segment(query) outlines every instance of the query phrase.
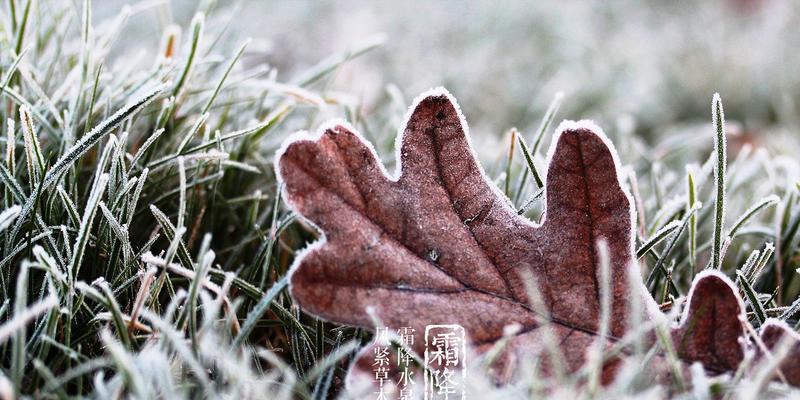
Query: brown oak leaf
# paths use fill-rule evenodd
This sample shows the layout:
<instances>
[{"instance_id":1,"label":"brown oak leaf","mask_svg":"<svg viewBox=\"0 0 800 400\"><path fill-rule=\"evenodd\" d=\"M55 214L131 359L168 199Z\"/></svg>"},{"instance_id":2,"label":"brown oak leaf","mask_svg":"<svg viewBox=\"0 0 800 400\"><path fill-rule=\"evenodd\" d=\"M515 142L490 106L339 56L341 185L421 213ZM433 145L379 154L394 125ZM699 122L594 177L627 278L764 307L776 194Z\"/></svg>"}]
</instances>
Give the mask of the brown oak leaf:
<instances>
[{"instance_id":1,"label":"brown oak leaf","mask_svg":"<svg viewBox=\"0 0 800 400\"><path fill-rule=\"evenodd\" d=\"M546 208L541 225L518 215L506 197L486 177L472 149L465 120L452 96L445 89L434 89L416 100L398 136L397 172L390 176L368 142L343 120L329 123L316 135L303 132L289 139L276 157L278 175L283 184L287 203L322 232L324 237L298 255L290 272L290 292L295 301L307 312L338 323L372 328L375 317L389 328L409 327L420 333L430 324L461 324L476 351L486 351L503 336L505 326L519 326L502 357L502 375L508 375L522 358L543 353L542 315L547 317L548 334L553 335L570 371L583 366L587 349L596 339L600 328L601 300L598 241L606 244L610 269L610 306L608 341L624 337L632 320L631 297L637 296L645 307L639 318L648 319L661 314L639 280L631 285L630 273L636 276L631 196L622 188L616 151L600 129L592 123L565 121L557 130L548 157L545 194ZM673 330L673 340L680 357L687 362L699 361L712 372L730 371L741 361L745 335L739 317L743 308L737 293L721 275L708 272L697 279L682 324ZM534 278L546 310L532 308L526 278ZM603 379L613 377L615 362L606 363ZM425 343L418 339L411 348L421 354Z\"/></svg>"},{"instance_id":2,"label":"brown oak leaf","mask_svg":"<svg viewBox=\"0 0 800 400\"><path fill-rule=\"evenodd\" d=\"M795 386L800 386L800 335L790 327L783 321L775 319L768 319L761 329L761 340L770 351L776 351L784 338L789 346L788 353L779 364L779 370L782 375L777 377ZM764 356L762 351L760 356Z\"/></svg>"},{"instance_id":3,"label":"brown oak leaf","mask_svg":"<svg viewBox=\"0 0 800 400\"><path fill-rule=\"evenodd\" d=\"M627 272L634 260L630 197L620 188L616 155L599 129L587 123L563 123L551 152L546 189L547 209L541 226L519 216L506 199L485 176L472 151L465 122L453 98L441 89L421 96L400 134L399 175L389 176L370 145L345 123L331 123L317 138L304 133L292 138L279 156L278 169L286 191L287 202L326 235L299 256L291 277L291 295L308 312L341 323L371 327L373 322L365 307L371 306L380 320L389 327L409 326L421 333L428 324L455 323L463 325L474 345L490 344L500 338L506 325L519 324L522 328L509 347L522 351L540 342L536 311L532 310L523 279L526 273L535 277L569 365L574 369L583 364L584 350L598 330L600 307L596 242L602 238L608 244L612 278L611 337L622 337L629 319L629 295Z\"/></svg>"},{"instance_id":4,"label":"brown oak leaf","mask_svg":"<svg viewBox=\"0 0 800 400\"><path fill-rule=\"evenodd\" d=\"M697 275L690 290L680 325L672 331L672 337L678 357L687 362L701 362L706 369L717 372L729 371L736 369L744 357L745 331L742 323L744 316L744 305L728 278L716 271L705 271Z\"/></svg>"},{"instance_id":5,"label":"brown oak leaf","mask_svg":"<svg viewBox=\"0 0 800 400\"><path fill-rule=\"evenodd\" d=\"M764 348L747 336L745 306L733 282L718 271L710 270L698 274L692 285L680 325L671 331L673 344L680 359L687 363L698 361L709 371L717 373L733 371L737 369L744 357L745 350L750 349L758 353L758 358L773 357L772 352L778 349L783 338L787 340L787 353L779 364L775 378L800 387L800 336L783 321L769 317L761 327L759 339Z\"/></svg>"}]
</instances>

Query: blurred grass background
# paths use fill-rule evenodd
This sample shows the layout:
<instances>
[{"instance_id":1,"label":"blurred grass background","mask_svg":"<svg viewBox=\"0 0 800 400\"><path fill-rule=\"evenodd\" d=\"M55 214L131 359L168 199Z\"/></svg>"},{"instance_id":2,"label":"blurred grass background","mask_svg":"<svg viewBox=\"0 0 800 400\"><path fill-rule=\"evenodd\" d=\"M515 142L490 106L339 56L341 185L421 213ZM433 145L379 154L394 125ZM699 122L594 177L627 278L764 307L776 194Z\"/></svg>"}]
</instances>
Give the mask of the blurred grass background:
<instances>
[{"instance_id":1,"label":"blurred grass background","mask_svg":"<svg viewBox=\"0 0 800 400\"><path fill-rule=\"evenodd\" d=\"M367 114L381 101L386 85L396 85L408 99L433 86L445 86L456 95L475 133L488 142L511 126L533 131L553 95L560 90L566 94L561 114L567 118L594 118L607 128L623 119L635 122L635 131L650 141L662 140L677 123L708 122L708 100L715 91L723 95L730 120L740 122L745 130L762 138L765 129L780 125L787 129L797 129L800 92L800 35L795 34L800 22L797 2L730 0L661 2L517 1L498 2L423 1L383 2L359 1L249 1L233 4L229 35L254 38L247 62L274 65L282 76L290 77L331 54L338 53L376 34L385 34L385 43L380 50L344 65L326 85L329 90L344 91L360 99ZM176 0L152 13L140 14L126 29L131 40L117 52L156 48L162 26L168 22L187 23L197 7L195 1ZM121 0L96 2L95 20L100 20L119 11Z\"/></svg>"}]
</instances>

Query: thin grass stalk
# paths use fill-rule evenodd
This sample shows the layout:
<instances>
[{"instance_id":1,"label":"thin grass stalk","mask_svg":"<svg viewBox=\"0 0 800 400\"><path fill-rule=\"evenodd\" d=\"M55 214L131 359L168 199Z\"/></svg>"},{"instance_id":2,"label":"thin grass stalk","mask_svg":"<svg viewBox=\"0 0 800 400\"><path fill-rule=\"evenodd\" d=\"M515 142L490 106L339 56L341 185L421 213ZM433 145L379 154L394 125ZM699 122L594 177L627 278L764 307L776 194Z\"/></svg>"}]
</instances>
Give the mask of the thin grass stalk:
<instances>
[{"instance_id":1,"label":"thin grass stalk","mask_svg":"<svg viewBox=\"0 0 800 400\"><path fill-rule=\"evenodd\" d=\"M714 143L714 151L716 155L716 162L714 170L716 189L713 240L711 268L718 269L722 268L722 248L725 211L725 197L726 193L725 178L727 152L726 151L726 136L724 122L724 112L721 99L718 93L715 93L712 102L712 118L715 128L716 133Z\"/></svg>"}]
</instances>

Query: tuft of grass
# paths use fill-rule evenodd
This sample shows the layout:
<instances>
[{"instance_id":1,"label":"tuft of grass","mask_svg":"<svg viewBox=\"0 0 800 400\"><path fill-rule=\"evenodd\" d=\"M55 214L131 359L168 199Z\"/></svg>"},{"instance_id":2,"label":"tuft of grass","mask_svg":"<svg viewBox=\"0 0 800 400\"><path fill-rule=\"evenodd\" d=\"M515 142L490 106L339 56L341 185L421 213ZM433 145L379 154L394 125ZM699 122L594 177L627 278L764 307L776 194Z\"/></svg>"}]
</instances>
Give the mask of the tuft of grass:
<instances>
[{"instance_id":1,"label":"tuft of grass","mask_svg":"<svg viewBox=\"0 0 800 400\"><path fill-rule=\"evenodd\" d=\"M376 144L377 149L391 164L393 135L406 110L402 91L391 85L370 108L330 87L338 70L349 61L380 48L386 37L370 37L307 68L287 67L288 72L266 64L256 42L237 36L230 10L205 1L187 27L163 23L160 48L147 45L144 55L133 54L123 41L125 25L164 13L160 1L128 5L112 20L93 25L91 2L8 0L2 10L0 30L0 145L5 147L0 168L0 391L40 398L99 397L176 398L219 397L319 399L341 395L344 374L355 353L370 337L366 330L324 322L301 311L287 294L287 271L297 251L316 238L282 203L271 160L282 138L298 129L313 129L324 118L343 115ZM750 360L731 376L709 376L697 367L669 382L654 382L655 353L666 352L670 370L680 368L667 339L648 349L640 343L651 334L662 337L679 314L697 265L708 265L734 277L748 305L748 324L756 330L767 317L778 317L797 327L800 287L799 165L774 149L753 151L728 144L720 96L713 96L712 126L677 125L669 135L658 135L650 125L638 130L621 126L606 129L619 150L637 207L636 250L649 290L669 315L664 321L646 321L607 349L593 346L590 364L575 373L544 374L539 354L525 361L519 380L498 388L485 371L508 340L469 364L469 391L477 398L526 398L555 394L578 397L735 397L757 386L761 394L784 395L791 389L766 379L777 364ZM481 155L498 162L493 175L523 216L541 218L543 179L539 170L562 102L571 109L590 109L592 103L558 93L543 112L517 124L508 148ZM624 354L615 383L599 386L601 361ZM557 345L542 350L557 364ZM530 284L531 299L537 298L535 284ZM514 158L517 145L524 156Z\"/></svg>"},{"instance_id":2,"label":"tuft of grass","mask_svg":"<svg viewBox=\"0 0 800 400\"><path fill-rule=\"evenodd\" d=\"M125 22L155 13L159 3L141 3L124 9L116 23L92 25L92 2L47 1L47 13L32 12L35 2L10 1L4 16L15 23L0 28L0 43L15 43L0 54L2 85L0 116L3 120L2 209L0 216L0 305L0 385L7 381L16 394L44 397L127 395L144 398L163 397L232 396L290 398L309 394L316 385L328 391L347 365L328 360L330 368L307 381L296 374L325 359L334 348L352 349L358 330L311 323L293 307L285 291L285 274L294 252L312 237L281 206L280 197L261 193L279 193L269 159L287 132L314 125L318 112L338 107L317 90L344 63L377 47L376 41L336 55L282 83L276 80L277 70L247 53L248 42L227 32L228 10L203 6L192 21L183 44L173 25L164 29L164 39L169 45L135 61L127 54L113 56ZM298 354L306 365L298 368L286 364L283 355ZM320 101L309 104L300 94L307 94Z\"/></svg>"}]
</instances>

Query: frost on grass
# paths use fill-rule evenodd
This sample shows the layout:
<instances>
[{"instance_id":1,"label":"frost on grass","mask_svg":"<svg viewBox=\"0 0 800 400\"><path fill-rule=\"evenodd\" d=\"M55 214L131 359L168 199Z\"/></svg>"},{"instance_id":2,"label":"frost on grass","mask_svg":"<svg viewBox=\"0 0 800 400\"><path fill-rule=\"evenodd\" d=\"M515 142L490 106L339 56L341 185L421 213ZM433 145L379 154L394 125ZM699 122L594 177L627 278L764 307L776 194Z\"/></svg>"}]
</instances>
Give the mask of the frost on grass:
<instances>
[{"instance_id":1,"label":"frost on grass","mask_svg":"<svg viewBox=\"0 0 800 400\"><path fill-rule=\"evenodd\" d=\"M238 17L224 7L202 3L193 22L181 28L164 19L165 31L153 40L136 37L136 50L130 51L126 27L161 15L159 2L135 2L104 21L93 19L89 1L4 1L0 59L0 144L3 156L0 172L0 397L216 397L324 398L341 394L347 368L370 334L364 330L336 324L303 312L287 293L289 267L317 234L282 205L280 184L275 179L273 153L292 130L312 128L316 120L344 116L374 144L376 154L397 165L403 154L392 155L391 144L407 106L401 89L391 84L385 93L353 93L337 79L347 75L362 79L373 74L341 74L340 65L380 47L391 35L347 46L307 69L281 58L279 51L265 55L262 37L249 42L237 36ZM715 393L736 396L789 393L781 379L793 381L791 366L780 356L793 354L794 342L773 346L777 325L790 340L798 320L797 251L800 227L797 186L800 168L795 157L781 153L798 145L796 137L769 133L766 148L738 151L735 118L750 118L735 103L728 107L728 145L713 149L716 125L694 126L674 119L674 105L648 91L647 101L632 95L626 102L653 105L648 118L631 114L629 123L607 124L626 172L617 181L633 193L637 226L633 243L644 277L657 270L647 288L667 314L659 319L633 318L631 331L608 348L590 346L588 361L570 374L552 374L540 360L559 358L558 352L520 358L519 379L499 388L492 379L495 357L514 345L521 328L497 330L499 337L483 355L471 357L469 391L482 398L562 396L620 398L633 395L657 397ZM608 120L622 110L606 113L596 105L610 103L596 73L589 89L574 68L532 91L520 90L512 108L477 86L479 120L496 122L491 131L510 131L498 121L515 121L516 148L481 147L488 179L502 182L513 213L540 222L544 208L544 148L554 141L551 127L562 105L571 118L578 109ZM746 310L745 335L751 341L763 335L764 348L744 350L742 368L732 374L716 374L696 367L681 375L675 352L686 352L669 339L697 270L708 264L718 249L720 271L731 278ZM705 96L683 92L684 111L708 122ZM720 150L727 150L724 201L716 201L718 180L712 176ZM599 386L605 358L619 360L614 383ZM428 258L446 264L451 254L437 247L424 249ZM548 297L529 286L524 289L534 304L546 304ZM670 380L657 380L655 362L676 373ZM471 68L451 68L461 76L475 75L474 67L504 65L472 63ZM713 224L716 204L723 205L729 220ZM770 111L780 129L791 109ZM692 194L688 193L685 164L702 165L692 171ZM631 305L633 316L643 316L645 299ZM487 125L475 131L475 138L486 139ZM567 93L546 104L558 87ZM629 286L641 285L641 277L633 273ZM561 87L565 77L580 88ZM669 132L662 137L646 136L648 132ZM760 80L765 87L788 87Z\"/></svg>"}]
</instances>

